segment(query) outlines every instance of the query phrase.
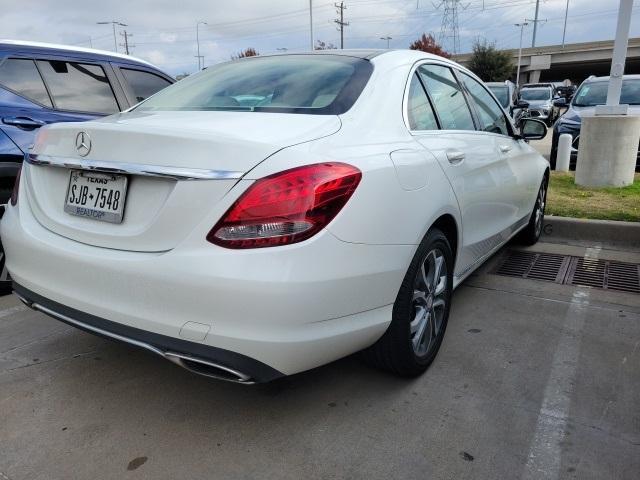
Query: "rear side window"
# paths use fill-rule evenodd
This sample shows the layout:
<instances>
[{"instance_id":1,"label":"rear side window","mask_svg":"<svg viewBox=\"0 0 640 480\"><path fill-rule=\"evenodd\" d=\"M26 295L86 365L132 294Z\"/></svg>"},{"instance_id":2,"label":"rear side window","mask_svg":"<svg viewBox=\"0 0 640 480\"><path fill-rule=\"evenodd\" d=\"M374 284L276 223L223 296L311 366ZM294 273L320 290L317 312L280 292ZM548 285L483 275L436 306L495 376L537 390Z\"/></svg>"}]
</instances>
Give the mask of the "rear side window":
<instances>
[{"instance_id":1,"label":"rear side window","mask_svg":"<svg viewBox=\"0 0 640 480\"><path fill-rule=\"evenodd\" d=\"M56 108L64 110L103 113L112 113L120 111L108 79L102 67L95 65L62 61L50 61L38 60L38 66L51 93Z\"/></svg>"},{"instance_id":2,"label":"rear side window","mask_svg":"<svg viewBox=\"0 0 640 480\"><path fill-rule=\"evenodd\" d=\"M470 95L480 121L480 129L487 132L509 135L509 131L507 125L507 121L502 109L484 87L474 79L466 74L461 73L462 80Z\"/></svg>"},{"instance_id":3,"label":"rear side window","mask_svg":"<svg viewBox=\"0 0 640 480\"><path fill-rule=\"evenodd\" d=\"M157 75L147 72L133 69L121 68L121 71L126 81L130 87L137 102L140 102L160 90L172 84L165 79Z\"/></svg>"},{"instance_id":4,"label":"rear side window","mask_svg":"<svg viewBox=\"0 0 640 480\"><path fill-rule=\"evenodd\" d=\"M417 75L415 73L412 77L409 89L407 108L407 117L410 130L434 130L438 129L436 117L428 98Z\"/></svg>"},{"instance_id":5,"label":"rear side window","mask_svg":"<svg viewBox=\"0 0 640 480\"><path fill-rule=\"evenodd\" d=\"M418 72L434 102L436 110L440 119L442 128L450 130L475 130L473 119L461 88L450 69L446 67L438 65L423 65L419 67Z\"/></svg>"},{"instance_id":6,"label":"rear side window","mask_svg":"<svg viewBox=\"0 0 640 480\"><path fill-rule=\"evenodd\" d=\"M0 84L29 99L39 103L48 107L52 107L51 101L47 93L45 86L33 60L25 59L8 59L0 65Z\"/></svg>"}]
</instances>

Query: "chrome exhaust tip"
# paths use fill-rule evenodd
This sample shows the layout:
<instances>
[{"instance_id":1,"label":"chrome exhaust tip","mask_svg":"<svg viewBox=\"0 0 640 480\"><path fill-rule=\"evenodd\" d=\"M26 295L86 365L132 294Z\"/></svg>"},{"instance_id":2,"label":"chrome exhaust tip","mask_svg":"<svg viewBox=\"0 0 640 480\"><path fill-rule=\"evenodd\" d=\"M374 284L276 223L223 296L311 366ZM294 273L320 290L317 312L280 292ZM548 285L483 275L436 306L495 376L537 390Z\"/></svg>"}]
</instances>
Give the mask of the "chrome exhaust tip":
<instances>
[{"instance_id":1,"label":"chrome exhaust tip","mask_svg":"<svg viewBox=\"0 0 640 480\"><path fill-rule=\"evenodd\" d=\"M197 374L216 379L226 381L248 385L256 383L250 376L228 367L206 360L178 353L170 352L163 352L163 356L168 360L177 365L187 370Z\"/></svg>"}]
</instances>

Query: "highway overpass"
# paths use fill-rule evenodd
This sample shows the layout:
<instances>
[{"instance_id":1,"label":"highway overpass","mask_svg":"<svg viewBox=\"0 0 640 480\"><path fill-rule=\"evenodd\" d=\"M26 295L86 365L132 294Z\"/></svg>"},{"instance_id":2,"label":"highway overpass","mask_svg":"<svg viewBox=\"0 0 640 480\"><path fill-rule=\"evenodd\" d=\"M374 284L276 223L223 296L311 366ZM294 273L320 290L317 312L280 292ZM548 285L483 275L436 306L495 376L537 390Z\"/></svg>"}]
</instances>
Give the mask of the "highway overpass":
<instances>
[{"instance_id":1,"label":"highway overpass","mask_svg":"<svg viewBox=\"0 0 640 480\"><path fill-rule=\"evenodd\" d=\"M522 49L521 72L521 83L533 83L541 81L561 81L568 79L577 84L591 75L602 76L609 75L613 50L613 40L583 43L565 44L564 48L560 45L547 46ZM640 74L640 38L631 38L628 43L627 58L625 69L625 74ZM514 65L511 81L515 81L518 53L518 49L506 50L513 57ZM471 56L471 53L454 56L456 61L466 66Z\"/></svg>"}]
</instances>

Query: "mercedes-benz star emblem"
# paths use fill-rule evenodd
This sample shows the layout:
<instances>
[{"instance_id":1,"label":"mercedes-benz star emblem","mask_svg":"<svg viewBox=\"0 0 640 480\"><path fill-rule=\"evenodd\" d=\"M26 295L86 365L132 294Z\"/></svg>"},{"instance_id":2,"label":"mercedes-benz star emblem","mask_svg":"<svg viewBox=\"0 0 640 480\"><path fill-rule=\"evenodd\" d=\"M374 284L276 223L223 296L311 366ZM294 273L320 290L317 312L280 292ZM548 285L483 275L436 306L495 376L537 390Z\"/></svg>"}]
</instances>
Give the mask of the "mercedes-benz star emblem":
<instances>
[{"instance_id":1,"label":"mercedes-benz star emblem","mask_svg":"<svg viewBox=\"0 0 640 480\"><path fill-rule=\"evenodd\" d=\"M81 131L76 135L75 145L78 152L80 156L84 156L88 155L91 150L91 140L90 135L83 131Z\"/></svg>"}]
</instances>

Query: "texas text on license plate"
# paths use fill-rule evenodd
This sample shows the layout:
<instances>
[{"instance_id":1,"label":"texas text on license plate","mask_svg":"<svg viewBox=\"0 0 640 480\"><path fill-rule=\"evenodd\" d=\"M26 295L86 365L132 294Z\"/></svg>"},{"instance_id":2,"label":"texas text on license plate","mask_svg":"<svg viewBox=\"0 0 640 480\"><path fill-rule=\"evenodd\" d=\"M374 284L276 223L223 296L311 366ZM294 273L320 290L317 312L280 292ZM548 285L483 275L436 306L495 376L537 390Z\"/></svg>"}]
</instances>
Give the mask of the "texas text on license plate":
<instances>
[{"instance_id":1,"label":"texas text on license plate","mask_svg":"<svg viewBox=\"0 0 640 480\"><path fill-rule=\"evenodd\" d=\"M101 221L116 223L122 223L127 187L127 177L124 175L76 170L71 170L69 184L65 202L64 211L70 214L87 217Z\"/></svg>"}]
</instances>

